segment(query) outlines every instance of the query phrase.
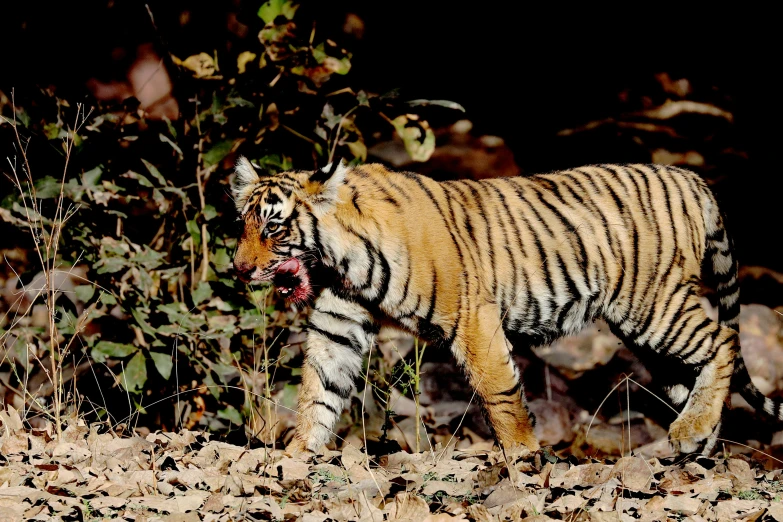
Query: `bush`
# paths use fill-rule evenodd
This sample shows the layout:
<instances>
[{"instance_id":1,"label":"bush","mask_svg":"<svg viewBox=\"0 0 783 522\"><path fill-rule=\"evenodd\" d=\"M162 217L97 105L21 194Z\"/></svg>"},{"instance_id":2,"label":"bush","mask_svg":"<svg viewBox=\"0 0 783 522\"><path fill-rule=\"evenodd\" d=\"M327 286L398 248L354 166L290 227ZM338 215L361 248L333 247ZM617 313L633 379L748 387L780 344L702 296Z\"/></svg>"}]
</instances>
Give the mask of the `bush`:
<instances>
[{"instance_id":1,"label":"bush","mask_svg":"<svg viewBox=\"0 0 783 522\"><path fill-rule=\"evenodd\" d=\"M351 55L328 40L311 41L308 29L297 25L298 5L272 0L259 6L257 40L251 47L220 56L197 49L187 58L169 57L183 77L173 91L182 113L178 120L152 120L132 98L120 104L97 104L92 110L60 98L51 89L27 94L18 104L11 93L0 93L1 138L16 148L9 155L7 193L0 204L2 234L11 241L3 247L10 268L1 323L0 379L8 402L48 419L76 413L114 428L141 425L151 428L200 427L274 443L292 424L301 352L303 316L277 299L268 287L245 287L232 276L231 261L237 235L235 213L229 194L230 171L237 156L243 154L268 171L317 168L340 156L355 164L367 160L368 136L386 137L396 132L414 160L427 160L434 146L434 134L412 108L427 106L421 99L406 103L394 93L377 95L348 87Z\"/></svg>"}]
</instances>

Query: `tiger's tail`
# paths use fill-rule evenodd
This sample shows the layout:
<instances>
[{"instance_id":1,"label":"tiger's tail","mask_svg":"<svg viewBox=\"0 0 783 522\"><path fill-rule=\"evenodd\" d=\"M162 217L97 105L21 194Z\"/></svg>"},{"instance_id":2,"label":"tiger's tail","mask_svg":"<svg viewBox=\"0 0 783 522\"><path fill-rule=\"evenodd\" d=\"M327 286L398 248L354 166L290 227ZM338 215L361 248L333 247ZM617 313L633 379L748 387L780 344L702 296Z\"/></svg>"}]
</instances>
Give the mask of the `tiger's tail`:
<instances>
[{"instance_id":1,"label":"tiger's tail","mask_svg":"<svg viewBox=\"0 0 783 522\"><path fill-rule=\"evenodd\" d=\"M738 269L738 264L733 254L733 245L725 229L723 219L712 196L709 195L709 203L704 209L707 236L706 240L705 267L715 283L718 299L718 322L739 332L739 319L740 311ZM778 420L783 420L783 401L768 398L753 384L741 352L737 352L731 384L732 391L738 392L753 408Z\"/></svg>"}]
</instances>

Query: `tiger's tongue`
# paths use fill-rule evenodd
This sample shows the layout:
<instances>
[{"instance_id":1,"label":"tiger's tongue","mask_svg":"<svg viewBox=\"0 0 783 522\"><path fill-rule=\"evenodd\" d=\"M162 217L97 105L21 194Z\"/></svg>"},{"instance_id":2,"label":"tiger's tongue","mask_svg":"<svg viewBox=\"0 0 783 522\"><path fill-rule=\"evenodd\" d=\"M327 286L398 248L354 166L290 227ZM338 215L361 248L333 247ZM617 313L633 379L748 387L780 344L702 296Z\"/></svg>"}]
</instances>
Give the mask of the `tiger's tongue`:
<instances>
[{"instance_id":1,"label":"tiger's tongue","mask_svg":"<svg viewBox=\"0 0 783 522\"><path fill-rule=\"evenodd\" d=\"M300 268L300 264L299 260L295 258L291 258L279 266L276 271L278 273L285 273L296 274Z\"/></svg>"}]
</instances>

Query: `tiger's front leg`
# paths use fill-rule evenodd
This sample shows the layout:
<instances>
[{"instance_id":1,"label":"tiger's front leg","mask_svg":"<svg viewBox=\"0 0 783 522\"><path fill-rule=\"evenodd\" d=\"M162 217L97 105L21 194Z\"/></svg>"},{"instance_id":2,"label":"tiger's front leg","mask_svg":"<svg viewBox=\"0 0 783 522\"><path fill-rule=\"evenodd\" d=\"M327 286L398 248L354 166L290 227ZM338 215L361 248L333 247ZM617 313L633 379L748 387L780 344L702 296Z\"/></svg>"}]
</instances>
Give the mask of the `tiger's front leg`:
<instances>
[{"instance_id":1,"label":"tiger's front leg","mask_svg":"<svg viewBox=\"0 0 783 522\"><path fill-rule=\"evenodd\" d=\"M527 408L518 368L513 359L511 346L501 326L500 312L495 305L484 305L468 318L466 323L459 333L452 349L458 361L465 367L470 383L480 397L487 418L497 442L506 448L522 445L532 451L539 450L539 444L533 431L534 418Z\"/></svg>"},{"instance_id":2,"label":"tiger's front leg","mask_svg":"<svg viewBox=\"0 0 783 522\"><path fill-rule=\"evenodd\" d=\"M375 340L377 327L369 313L359 305L339 297L327 289L317 299L309 318L308 335L302 372L302 382L298 399L298 415L294 438L287 448L288 453L316 452L332 438L334 426L347 404L356 382L362 374L363 358Z\"/></svg>"}]
</instances>

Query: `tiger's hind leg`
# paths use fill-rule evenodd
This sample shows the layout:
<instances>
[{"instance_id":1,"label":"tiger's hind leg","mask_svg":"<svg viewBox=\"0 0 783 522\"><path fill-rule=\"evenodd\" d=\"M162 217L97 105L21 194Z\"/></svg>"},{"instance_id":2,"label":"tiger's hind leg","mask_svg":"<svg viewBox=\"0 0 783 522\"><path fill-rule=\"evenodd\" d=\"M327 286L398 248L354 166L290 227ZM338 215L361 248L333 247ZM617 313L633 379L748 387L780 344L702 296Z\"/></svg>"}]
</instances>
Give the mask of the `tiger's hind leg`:
<instances>
[{"instance_id":1,"label":"tiger's hind leg","mask_svg":"<svg viewBox=\"0 0 783 522\"><path fill-rule=\"evenodd\" d=\"M672 405L677 408L682 408L686 403L694 386L696 377L699 373L699 368L672 359L666 360L665 356L654 354L653 359L659 359L651 364L650 357L646 357L644 353L636 353L653 376L653 380L658 382L660 387L669 399ZM715 427L712 432L702 444L701 453L708 456L713 450L720 432L721 421ZM724 410L720 417L724 417L726 407L724 404ZM633 346L626 341L626 346Z\"/></svg>"},{"instance_id":2,"label":"tiger's hind leg","mask_svg":"<svg viewBox=\"0 0 783 522\"><path fill-rule=\"evenodd\" d=\"M681 413L671 425L669 431L669 439L673 449L679 453L693 453L700 451L705 454L709 454L717 441L723 409L729 398L729 388L734 366L734 361L738 347L736 331L712 322L711 329L713 330L701 343L703 349L710 360L699 368L695 384Z\"/></svg>"},{"instance_id":3,"label":"tiger's hind leg","mask_svg":"<svg viewBox=\"0 0 783 522\"><path fill-rule=\"evenodd\" d=\"M627 341L629 346L650 350L667 359L672 359L671 364L692 368L695 379L691 388L681 384L675 385L666 390L673 403L685 403L680 413L669 429L669 441L677 453L711 452L717 439L723 408L729 397L729 387L733 371L735 357L739 348L737 332L732 329L721 325L708 317L694 289L684 285L667 300L668 306L651 311L654 316L642 318L643 328L636 328L627 322L614 325Z\"/></svg>"},{"instance_id":4,"label":"tiger's hind leg","mask_svg":"<svg viewBox=\"0 0 783 522\"><path fill-rule=\"evenodd\" d=\"M531 451L539 450L539 444L533 432L534 419L527 407L518 369L513 359L511 346L502 328L499 309L493 305L483 305L468 319L465 327L461 329L452 347L452 351L460 364L464 366L470 383L481 399L486 417L497 441L502 446L508 448L522 444Z\"/></svg>"}]
</instances>

